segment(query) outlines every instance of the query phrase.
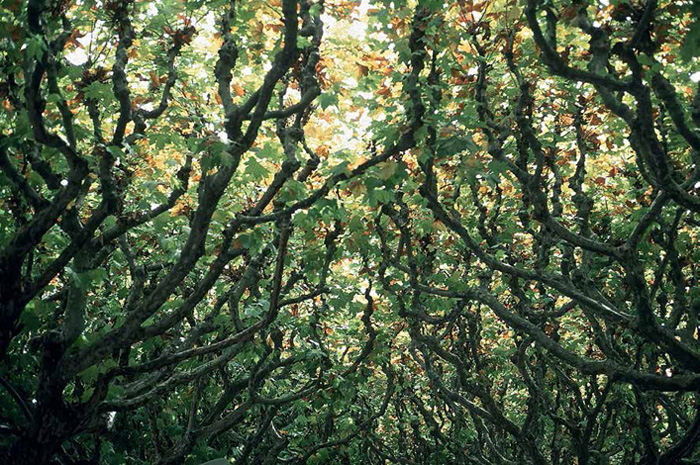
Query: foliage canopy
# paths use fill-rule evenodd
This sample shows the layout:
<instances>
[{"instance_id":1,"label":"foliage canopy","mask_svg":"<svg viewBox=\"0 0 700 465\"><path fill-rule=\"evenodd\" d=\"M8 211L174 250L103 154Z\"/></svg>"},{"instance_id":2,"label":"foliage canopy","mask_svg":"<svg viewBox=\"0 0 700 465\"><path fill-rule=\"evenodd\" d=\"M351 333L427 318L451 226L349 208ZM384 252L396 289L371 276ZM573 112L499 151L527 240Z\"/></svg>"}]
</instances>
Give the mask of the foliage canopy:
<instances>
[{"instance_id":1,"label":"foliage canopy","mask_svg":"<svg viewBox=\"0 0 700 465\"><path fill-rule=\"evenodd\" d=\"M700 130L699 3L686 0L362 0L3 0L0 23L0 459L10 464L196 464L222 456L237 464L681 464L700 463L700 247Z\"/></svg>"}]
</instances>

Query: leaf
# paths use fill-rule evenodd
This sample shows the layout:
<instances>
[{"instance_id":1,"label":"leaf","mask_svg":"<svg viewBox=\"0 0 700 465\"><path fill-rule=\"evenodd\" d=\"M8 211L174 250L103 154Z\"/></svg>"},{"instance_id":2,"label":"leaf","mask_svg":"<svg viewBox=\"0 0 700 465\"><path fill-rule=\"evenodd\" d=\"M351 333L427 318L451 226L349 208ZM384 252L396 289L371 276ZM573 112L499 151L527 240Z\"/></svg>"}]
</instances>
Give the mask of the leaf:
<instances>
[{"instance_id":1,"label":"leaf","mask_svg":"<svg viewBox=\"0 0 700 465\"><path fill-rule=\"evenodd\" d=\"M269 170L259 163L255 157L249 157L246 162L245 174L252 180L258 180L266 178L269 174Z\"/></svg>"},{"instance_id":2,"label":"leaf","mask_svg":"<svg viewBox=\"0 0 700 465\"><path fill-rule=\"evenodd\" d=\"M106 150L116 158L123 157L124 154L121 148L117 146L111 145L110 145L106 147Z\"/></svg>"},{"instance_id":3,"label":"leaf","mask_svg":"<svg viewBox=\"0 0 700 465\"><path fill-rule=\"evenodd\" d=\"M32 58L36 60L41 60L44 54L47 50L47 46L43 36L39 35L31 35L26 42L26 52L29 58Z\"/></svg>"},{"instance_id":4,"label":"leaf","mask_svg":"<svg viewBox=\"0 0 700 465\"><path fill-rule=\"evenodd\" d=\"M25 309L20 316L19 321L25 330L32 331L39 329L41 326L41 321L39 317L33 309Z\"/></svg>"},{"instance_id":5,"label":"leaf","mask_svg":"<svg viewBox=\"0 0 700 465\"><path fill-rule=\"evenodd\" d=\"M338 97L336 93L332 92L323 92L318 98L319 106L324 110L332 106L337 107L338 103Z\"/></svg>"},{"instance_id":6,"label":"leaf","mask_svg":"<svg viewBox=\"0 0 700 465\"><path fill-rule=\"evenodd\" d=\"M397 162L393 161L388 161L380 163L377 165L379 177L383 180L386 181L393 177L396 173L399 166Z\"/></svg>"},{"instance_id":7,"label":"leaf","mask_svg":"<svg viewBox=\"0 0 700 465\"><path fill-rule=\"evenodd\" d=\"M297 35L297 47L300 49L306 48L311 46L312 44L308 37L299 35L298 37Z\"/></svg>"},{"instance_id":8,"label":"leaf","mask_svg":"<svg viewBox=\"0 0 700 465\"><path fill-rule=\"evenodd\" d=\"M691 9L693 22L683 40L680 50L680 58L687 63L689 63L696 57L700 56L700 2L695 1Z\"/></svg>"},{"instance_id":9,"label":"leaf","mask_svg":"<svg viewBox=\"0 0 700 465\"><path fill-rule=\"evenodd\" d=\"M318 17L320 14L321 10L321 6L319 3L315 3L317 4L313 4L309 9L309 12L310 16L314 17Z\"/></svg>"},{"instance_id":10,"label":"leaf","mask_svg":"<svg viewBox=\"0 0 700 465\"><path fill-rule=\"evenodd\" d=\"M236 83L232 85L234 91L237 96L241 96L245 95L245 91L243 87L240 84Z\"/></svg>"},{"instance_id":11,"label":"leaf","mask_svg":"<svg viewBox=\"0 0 700 465\"><path fill-rule=\"evenodd\" d=\"M112 92L111 87L109 84L98 81L96 81L89 84L84 91L84 94L86 98L94 100L99 100L109 98L112 96Z\"/></svg>"}]
</instances>

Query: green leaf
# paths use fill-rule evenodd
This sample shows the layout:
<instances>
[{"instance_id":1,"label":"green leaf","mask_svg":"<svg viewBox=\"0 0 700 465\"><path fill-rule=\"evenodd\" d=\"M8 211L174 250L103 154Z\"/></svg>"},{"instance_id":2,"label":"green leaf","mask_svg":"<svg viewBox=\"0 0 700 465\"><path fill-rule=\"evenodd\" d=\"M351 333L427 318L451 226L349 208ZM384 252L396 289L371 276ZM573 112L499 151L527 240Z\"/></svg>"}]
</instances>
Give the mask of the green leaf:
<instances>
[{"instance_id":1,"label":"green leaf","mask_svg":"<svg viewBox=\"0 0 700 465\"><path fill-rule=\"evenodd\" d=\"M32 331L39 329L41 325L41 321L39 317L33 309L26 308L21 314L19 321L25 330Z\"/></svg>"},{"instance_id":2,"label":"green leaf","mask_svg":"<svg viewBox=\"0 0 700 465\"><path fill-rule=\"evenodd\" d=\"M297 48L301 49L306 48L312 45L312 44L308 37L299 35L298 37L297 35Z\"/></svg>"},{"instance_id":3,"label":"green leaf","mask_svg":"<svg viewBox=\"0 0 700 465\"><path fill-rule=\"evenodd\" d=\"M338 95L334 92L323 92L318 98L318 102L320 107L324 110L332 106L337 107L338 103Z\"/></svg>"},{"instance_id":4,"label":"green leaf","mask_svg":"<svg viewBox=\"0 0 700 465\"><path fill-rule=\"evenodd\" d=\"M268 169L261 165L255 157L249 157L246 162L245 174L249 179L254 180L258 180L266 178L269 174Z\"/></svg>"},{"instance_id":5,"label":"green leaf","mask_svg":"<svg viewBox=\"0 0 700 465\"><path fill-rule=\"evenodd\" d=\"M36 60L41 60L44 54L47 50L47 46L43 36L39 35L31 35L26 42L26 52L28 57L32 58Z\"/></svg>"},{"instance_id":6,"label":"green leaf","mask_svg":"<svg viewBox=\"0 0 700 465\"><path fill-rule=\"evenodd\" d=\"M385 181L393 177L396 173L399 166L397 162L391 161L387 161L378 164L377 166L378 170L378 174L381 179Z\"/></svg>"},{"instance_id":7,"label":"green leaf","mask_svg":"<svg viewBox=\"0 0 700 465\"><path fill-rule=\"evenodd\" d=\"M112 90L109 84L98 81L94 81L87 86L83 92L86 98L94 100L98 100L110 98L112 97Z\"/></svg>"},{"instance_id":8,"label":"green leaf","mask_svg":"<svg viewBox=\"0 0 700 465\"><path fill-rule=\"evenodd\" d=\"M700 2L693 2L692 11L693 22L683 40L680 50L680 58L687 63L689 63L696 57L700 56Z\"/></svg>"}]
</instances>

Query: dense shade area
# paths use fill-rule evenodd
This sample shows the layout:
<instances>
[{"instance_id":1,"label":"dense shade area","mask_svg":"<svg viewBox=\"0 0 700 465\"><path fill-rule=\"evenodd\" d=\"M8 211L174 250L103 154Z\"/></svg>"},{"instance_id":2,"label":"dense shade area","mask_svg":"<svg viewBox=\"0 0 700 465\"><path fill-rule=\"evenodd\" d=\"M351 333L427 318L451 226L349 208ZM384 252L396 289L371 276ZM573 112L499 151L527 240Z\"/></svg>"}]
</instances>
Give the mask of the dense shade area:
<instances>
[{"instance_id":1,"label":"dense shade area","mask_svg":"<svg viewBox=\"0 0 700 465\"><path fill-rule=\"evenodd\" d=\"M237 464L396 464L675 465L700 463L700 246L700 22L700 3L687 0L268 0L2 0L0 12L0 363L0 462L8 464L196 465L220 457Z\"/></svg>"}]
</instances>

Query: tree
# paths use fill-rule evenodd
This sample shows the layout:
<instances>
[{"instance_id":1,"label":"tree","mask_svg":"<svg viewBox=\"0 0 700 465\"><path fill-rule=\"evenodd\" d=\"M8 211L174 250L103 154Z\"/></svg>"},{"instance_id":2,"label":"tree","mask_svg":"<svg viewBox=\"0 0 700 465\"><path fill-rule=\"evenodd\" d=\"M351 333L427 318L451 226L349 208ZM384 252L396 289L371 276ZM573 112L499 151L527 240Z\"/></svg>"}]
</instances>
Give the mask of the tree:
<instances>
[{"instance_id":1,"label":"tree","mask_svg":"<svg viewBox=\"0 0 700 465\"><path fill-rule=\"evenodd\" d=\"M3 15L1 83L5 109L0 140L0 354L1 456L10 463L198 463L224 455L237 463L386 463L679 464L700 462L700 365L697 218L699 208L700 90L697 86L698 8L689 2L436 1L398 2L181 0L83 2L7 1Z\"/></svg>"}]
</instances>

